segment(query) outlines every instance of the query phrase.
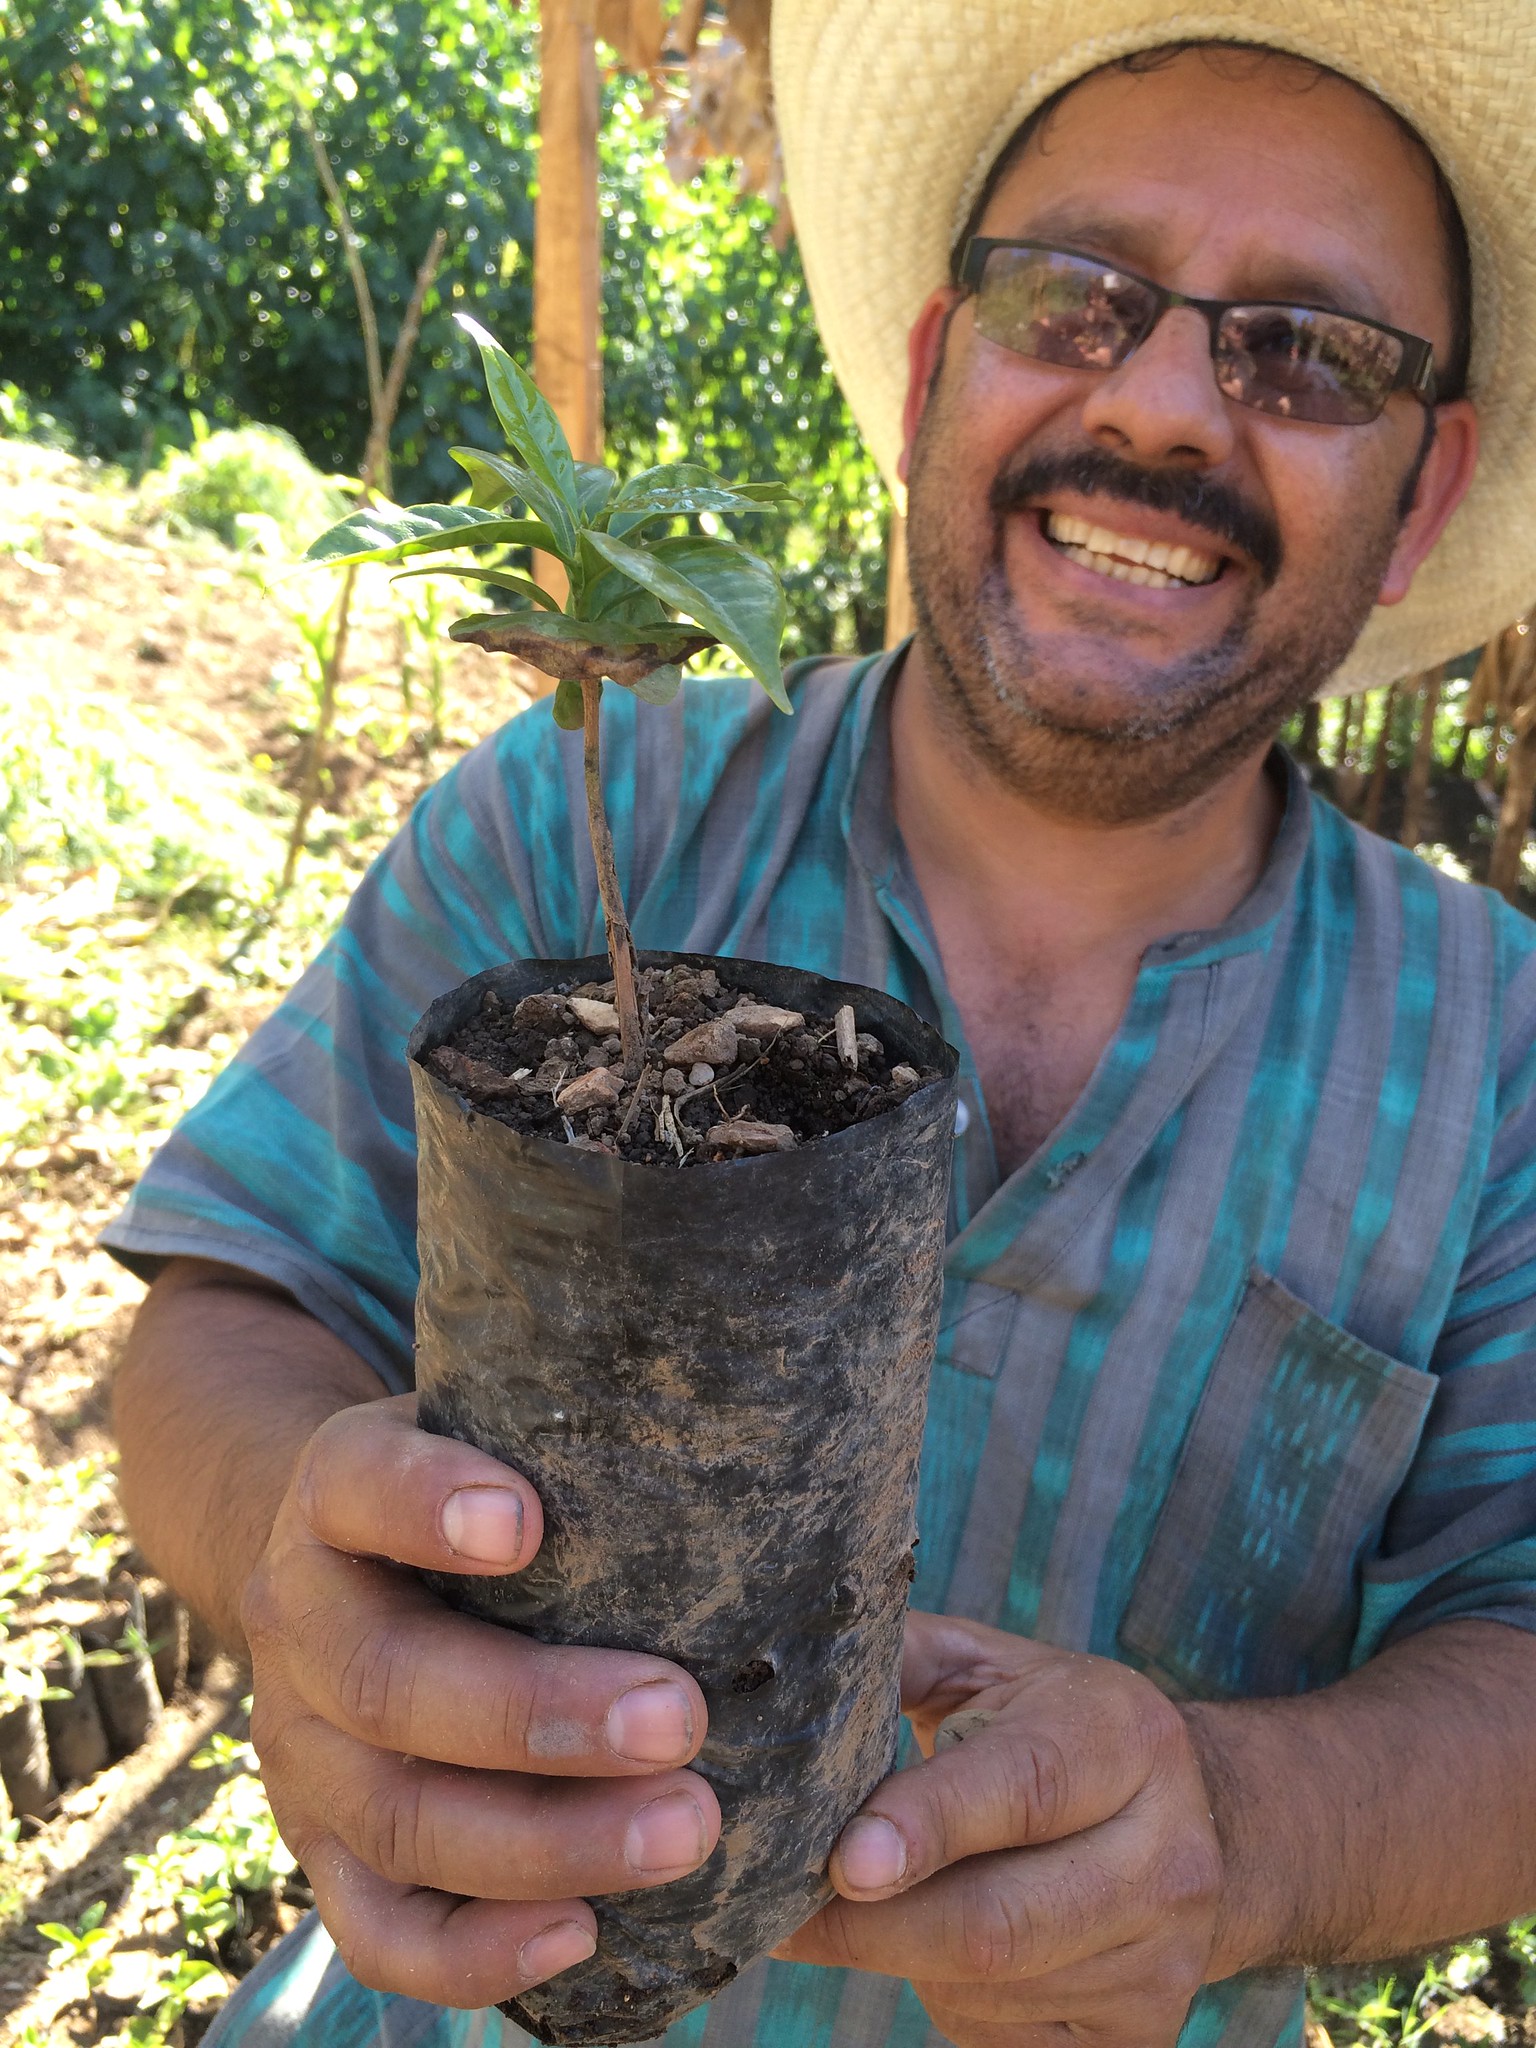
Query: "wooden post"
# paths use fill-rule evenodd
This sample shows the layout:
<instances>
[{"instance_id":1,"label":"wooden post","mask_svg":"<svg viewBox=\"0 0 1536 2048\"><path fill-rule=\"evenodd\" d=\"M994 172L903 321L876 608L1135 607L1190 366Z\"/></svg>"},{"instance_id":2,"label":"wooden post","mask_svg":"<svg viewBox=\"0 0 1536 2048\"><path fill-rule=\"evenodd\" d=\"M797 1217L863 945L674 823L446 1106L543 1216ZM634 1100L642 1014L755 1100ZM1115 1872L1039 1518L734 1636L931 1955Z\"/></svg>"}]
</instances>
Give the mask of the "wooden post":
<instances>
[{"instance_id":1,"label":"wooden post","mask_svg":"<svg viewBox=\"0 0 1536 2048\"><path fill-rule=\"evenodd\" d=\"M1402 822L1399 836L1401 844L1410 849L1416 848L1422 835L1423 808L1428 791L1433 757L1434 730L1444 672L1443 666L1430 671L1422 678L1418 722L1412 758L1406 784Z\"/></svg>"},{"instance_id":2,"label":"wooden post","mask_svg":"<svg viewBox=\"0 0 1536 2048\"><path fill-rule=\"evenodd\" d=\"M601 461L603 438L600 309L601 260L597 157L600 98L595 42L595 0L541 0L540 162L535 217L534 304L534 376L558 416L578 460ZM564 594L564 573L550 560L540 556L535 574L558 597Z\"/></svg>"},{"instance_id":3,"label":"wooden post","mask_svg":"<svg viewBox=\"0 0 1536 2048\"><path fill-rule=\"evenodd\" d=\"M1298 761L1309 768L1317 766L1321 758L1321 706L1315 697L1303 709L1301 730L1295 756Z\"/></svg>"},{"instance_id":4,"label":"wooden post","mask_svg":"<svg viewBox=\"0 0 1536 2048\"><path fill-rule=\"evenodd\" d=\"M1389 769L1391 733L1397 701L1398 685L1395 681L1387 689L1379 726L1372 772L1360 821L1371 831L1378 831Z\"/></svg>"},{"instance_id":5,"label":"wooden post","mask_svg":"<svg viewBox=\"0 0 1536 2048\"><path fill-rule=\"evenodd\" d=\"M1489 860L1487 882L1513 902L1520 899L1522 857L1528 836L1536 793L1536 635L1514 636L1515 649L1504 670L1503 699L1505 722L1510 734L1498 824Z\"/></svg>"},{"instance_id":6,"label":"wooden post","mask_svg":"<svg viewBox=\"0 0 1536 2048\"><path fill-rule=\"evenodd\" d=\"M1488 883L1511 901L1519 901L1523 852L1526 845L1536 791L1536 700L1529 700L1514 715L1498 824L1489 862Z\"/></svg>"},{"instance_id":7,"label":"wooden post","mask_svg":"<svg viewBox=\"0 0 1536 2048\"><path fill-rule=\"evenodd\" d=\"M888 648L896 646L914 630L915 621L908 564L905 515L893 508L890 521L887 554L887 597L884 644Z\"/></svg>"},{"instance_id":8,"label":"wooden post","mask_svg":"<svg viewBox=\"0 0 1536 2048\"><path fill-rule=\"evenodd\" d=\"M1451 765L1452 772L1458 775L1464 774L1472 735L1487 723L1490 707L1497 703L1500 693L1499 677L1503 636L1495 636L1483 648L1461 709L1461 730Z\"/></svg>"}]
</instances>

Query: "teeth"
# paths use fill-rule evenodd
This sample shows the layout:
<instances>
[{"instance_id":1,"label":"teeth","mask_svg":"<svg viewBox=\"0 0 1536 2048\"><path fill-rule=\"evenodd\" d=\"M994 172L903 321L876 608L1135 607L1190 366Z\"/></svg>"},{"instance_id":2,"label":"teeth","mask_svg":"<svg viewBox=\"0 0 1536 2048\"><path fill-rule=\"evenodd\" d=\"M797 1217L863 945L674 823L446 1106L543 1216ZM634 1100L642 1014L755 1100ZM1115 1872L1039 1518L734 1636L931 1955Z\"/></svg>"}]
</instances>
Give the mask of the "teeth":
<instances>
[{"instance_id":1,"label":"teeth","mask_svg":"<svg viewBox=\"0 0 1536 2048\"><path fill-rule=\"evenodd\" d=\"M1070 560L1099 574L1113 579L1131 582L1144 587L1162 589L1182 586L1177 577L1148 567L1121 562L1081 546L1067 545L1061 550Z\"/></svg>"},{"instance_id":2,"label":"teeth","mask_svg":"<svg viewBox=\"0 0 1536 2048\"><path fill-rule=\"evenodd\" d=\"M1074 561L1116 579L1151 588L1198 585L1213 581L1221 569L1220 559L1183 545L1173 546L1118 533L1067 514L1052 513L1046 519L1046 535Z\"/></svg>"}]
</instances>

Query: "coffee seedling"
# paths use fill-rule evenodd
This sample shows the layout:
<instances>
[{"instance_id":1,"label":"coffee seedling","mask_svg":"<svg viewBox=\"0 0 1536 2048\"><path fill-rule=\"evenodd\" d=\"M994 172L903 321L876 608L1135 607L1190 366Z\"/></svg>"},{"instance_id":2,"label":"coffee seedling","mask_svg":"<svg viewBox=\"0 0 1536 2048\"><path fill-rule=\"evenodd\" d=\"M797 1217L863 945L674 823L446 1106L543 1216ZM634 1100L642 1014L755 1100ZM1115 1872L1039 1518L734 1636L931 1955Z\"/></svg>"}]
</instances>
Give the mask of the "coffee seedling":
<instances>
[{"instance_id":1,"label":"coffee seedling","mask_svg":"<svg viewBox=\"0 0 1536 2048\"><path fill-rule=\"evenodd\" d=\"M632 690L645 704L666 705L682 686L682 663L709 646L721 643L741 660L781 710L790 711L778 654L786 615L783 589L773 568L738 543L693 524L708 516L714 525L791 496L779 482L727 483L695 464L664 464L621 479L611 468L577 461L555 414L523 369L478 324L460 314L459 321L479 345L491 399L508 444L505 452L455 446L450 452L470 479L467 504L363 508L327 531L308 550L304 561L335 567L468 552L471 558L401 572L406 575L447 573L489 586L508 609L463 617L448 628L452 638L518 657L557 680L553 716L564 729L583 731L588 817L614 981L624 1070L630 1081L641 1071L642 1040L632 945L600 780L599 706L604 681ZM530 549L558 560L569 585L565 604L506 558L508 549Z\"/></svg>"}]
</instances>

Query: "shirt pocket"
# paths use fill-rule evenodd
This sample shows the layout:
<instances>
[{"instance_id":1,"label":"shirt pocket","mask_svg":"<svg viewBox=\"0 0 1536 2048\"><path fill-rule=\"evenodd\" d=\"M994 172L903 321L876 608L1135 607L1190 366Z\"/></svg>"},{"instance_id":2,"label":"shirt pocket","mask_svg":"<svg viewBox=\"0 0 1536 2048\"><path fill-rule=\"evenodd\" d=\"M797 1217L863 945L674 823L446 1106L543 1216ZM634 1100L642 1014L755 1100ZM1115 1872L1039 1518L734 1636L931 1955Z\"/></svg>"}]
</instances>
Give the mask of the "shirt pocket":
<instances>
[{"instance_id":1,"label":"shirt pocket","mask_svg":"<svg viewBox=\"0 0 1536 2048\"><path fill-rule=\"evenodd\" d=\"M1377 1548L1388 1509L1412 1461L1438 1381L1435 1376L1400 1363L1319 1316L1273 1278L1255 1268L1207 1382L1118 1635L1133 1661L1177 1698L1281 1697L1342 1677L1359 1622L1362 1563Z\"/></svg>"}]
</instances>

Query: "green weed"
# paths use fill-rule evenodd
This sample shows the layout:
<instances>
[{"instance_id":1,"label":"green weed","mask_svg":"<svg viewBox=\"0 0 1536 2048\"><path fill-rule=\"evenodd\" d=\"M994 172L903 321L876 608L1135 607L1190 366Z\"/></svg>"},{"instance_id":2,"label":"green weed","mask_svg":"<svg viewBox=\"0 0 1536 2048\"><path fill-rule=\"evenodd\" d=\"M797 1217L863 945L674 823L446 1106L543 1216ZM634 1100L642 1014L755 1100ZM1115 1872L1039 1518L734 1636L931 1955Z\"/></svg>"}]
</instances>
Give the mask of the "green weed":
<instances>
[{"instance_id":1,"label":"green weed","mask_svg":"<svg viewBox=\"0 0 1536 2048\"><path fill-rule=\"evenodd\" d=\"M190 451L173 450L161 470L150 473L141 487L141 501L175 533L210 532L229 546L269 555L292 556L318 528L342 516L350 501L342 479L328 478L312 466L292 437L271 426L249 425L211 433L203 430Z\"/></svg>"},{"instance_id":2,"label":"green weed","mask_svg":"<svg viewBox=\"0 0 1536 2048\"><path fill-rule=\"evenodd\" d=\"M88 1993L94 1994L110 1972L112 1952L116 1942L116 1934L101 1924L105 1916L105 1902L99 1901L85 1911L75 1928L53 1921L39 1923L36 1931L54 1945L49 1958L50 1968L59 1969L78 1966L82 1968Z\"/></svg>"}]
</instances>

